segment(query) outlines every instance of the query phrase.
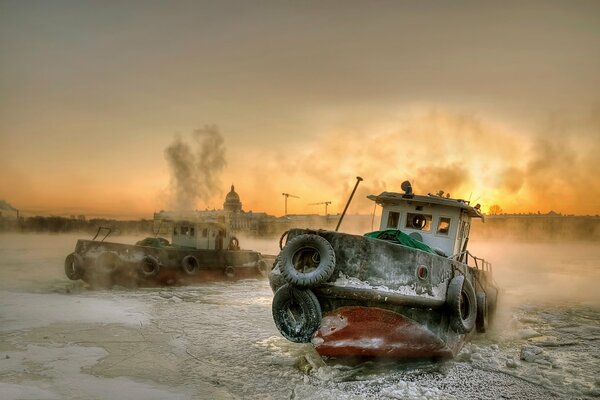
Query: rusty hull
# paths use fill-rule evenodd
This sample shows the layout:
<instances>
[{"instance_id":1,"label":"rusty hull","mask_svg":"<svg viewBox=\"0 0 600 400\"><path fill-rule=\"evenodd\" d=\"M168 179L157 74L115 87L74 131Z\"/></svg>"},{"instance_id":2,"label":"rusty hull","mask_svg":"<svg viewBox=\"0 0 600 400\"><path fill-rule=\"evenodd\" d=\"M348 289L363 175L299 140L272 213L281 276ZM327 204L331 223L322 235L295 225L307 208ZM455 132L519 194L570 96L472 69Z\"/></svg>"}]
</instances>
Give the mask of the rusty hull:
<instances>
[{"instance_id":1,"label":"rusty hull","mask_svg":"<svg viewBox=\"0 0 600 400\"><path fill-rule=\"evenodd\" d=\"M407 317L389 310L373 307L348 306L324 313L320 327L313 339L313 343L318 353L323 356L336 357L371 357L394 358L452 358L460 345L450 346L425 326Z\"/></svg>"}]
</instances>

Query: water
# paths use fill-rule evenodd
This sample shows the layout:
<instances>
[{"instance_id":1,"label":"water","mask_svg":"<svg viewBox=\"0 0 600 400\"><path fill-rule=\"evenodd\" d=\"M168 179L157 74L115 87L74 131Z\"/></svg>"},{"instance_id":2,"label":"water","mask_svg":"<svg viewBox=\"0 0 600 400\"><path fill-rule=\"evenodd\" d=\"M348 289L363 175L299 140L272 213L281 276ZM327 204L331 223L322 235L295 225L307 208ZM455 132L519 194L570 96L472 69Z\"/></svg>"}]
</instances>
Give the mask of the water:
<instances>
[{"instance_id":1,"label":"water","mask_svg":"<svg viewBox=\"0 0 600 400\"><path fill-rule=\"evenodd\" d=\"M270 315L271 293L267 280L247 280L234 283L215 283L190 287L126 290L90 291L83 283L69 281L63 274L63 258L73 250L78 235L37 235L0 234L0 391L6 399L121 398L159 399L250 398L354 399L375 398L408 399L489 398L536 399L557 398L594 398L600 396L600 346L600 290L595 289L600 277L600 247L595 243L572 244L496 242L471 244L472 251L493 261L497 283L503 288L496 324L490 332L475 337L455 360L442 363L353 362L321 362L310 346L290 343L278 334ZM277 240L241 239L242 247L277 254ZM519 359L523 347L529 351L542 351L529 361ZM133 243L139 238L121 237L120 242Z\"/></svg>"}]
</instances>

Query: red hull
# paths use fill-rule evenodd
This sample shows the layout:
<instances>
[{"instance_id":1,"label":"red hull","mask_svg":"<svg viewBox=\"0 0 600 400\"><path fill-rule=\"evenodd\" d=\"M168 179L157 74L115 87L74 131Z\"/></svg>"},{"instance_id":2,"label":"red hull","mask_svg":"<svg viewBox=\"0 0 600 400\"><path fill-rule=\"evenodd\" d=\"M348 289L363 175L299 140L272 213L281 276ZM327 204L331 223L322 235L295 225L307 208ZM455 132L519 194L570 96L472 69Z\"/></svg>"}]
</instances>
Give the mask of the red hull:
<instances>
[{"instance_id":1,"label":"red hull","mask_svg":"<svg viewBox=\"0 0 600 400\"><path fill-rule=\"evenodd\" d=\"M400 314L391 311L373 307L355 307L342 307L324 314L320 328L315 334L313 342L318 353L323 356L338 357L354 356L365 357L413 358L453 358L453 352L446 343L424 326L415 321Z\"/></svg>"}]
</instances>

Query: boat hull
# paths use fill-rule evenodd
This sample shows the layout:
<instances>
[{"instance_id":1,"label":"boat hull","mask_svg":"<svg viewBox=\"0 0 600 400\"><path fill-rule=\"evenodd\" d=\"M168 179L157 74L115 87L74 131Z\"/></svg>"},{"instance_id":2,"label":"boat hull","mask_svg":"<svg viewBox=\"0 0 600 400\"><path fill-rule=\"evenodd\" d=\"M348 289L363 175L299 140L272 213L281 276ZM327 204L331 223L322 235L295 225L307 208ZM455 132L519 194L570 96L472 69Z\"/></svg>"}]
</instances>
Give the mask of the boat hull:
<instances>
[{"instance_id":1,"label":"boat hull","mask_svg":"<svg viewBox=\"0 0 600 400\"><path fill-rule=\"evenodd\" d=\"M318 353L323 356L336 357L349 357L418 358L450 358L454 356L455 350L460 347L459 342L451 347L425 326L401 314L389 310L373 307L350 306L342 307L324 314L320 326L312 340Z\"/></svg>"},{"instance_id":2,"label":"boat hull","mask_svg":"<svg viewBox=\"0 0 600 400\"><path fill-rule=\"evenodd\" d=\"M456 260L383 240L336 232L295 229L288 232L288 242L299 235L318 235L327 240L335 253L335 269L328 280L299 290L310 290L315 296L322 311L321 325L312 337L312 342L319 354L330 357L381 357L414 359L419 358L450 358L458 353L466 340L475 330L476 296L492 289L489 277L480 271ZM283 270L285 266L281 256L269 275L269 282L275 294L284 285L294 285L284 278ZM469 307L462 310L454 306L451 283L460 283L459 298L469 302ZM463 289L473 296L463 296ZM424 268L427 273L419 274Z\"/></svg>"},{"instance_id":3,"label":"boat hull","mask_svg":"<svg viewBox=\"0 0 600 400\"><path fill-rule=\"evenodd\" d=\"M78 240L74 253L78 261L76 276L70 276L66 269L71 268L65 265L65 270L70 278L76 277L93 286L100 287L110 287L116 285L127 287L151 287L169 285L185 285L202 282L219 281L232 281L253 278L265 278L275 257L263 255L255 251L239 250L201 250L171 246L161 247L154 247L87 240ZM196 263L194 270L190 271L183 268L185 256L193 256ZM155 271L144 269L142 264L148 260L158 265ZM108 268L99 259L110 254L111 264Z\"/></svg>"}]
</instances>

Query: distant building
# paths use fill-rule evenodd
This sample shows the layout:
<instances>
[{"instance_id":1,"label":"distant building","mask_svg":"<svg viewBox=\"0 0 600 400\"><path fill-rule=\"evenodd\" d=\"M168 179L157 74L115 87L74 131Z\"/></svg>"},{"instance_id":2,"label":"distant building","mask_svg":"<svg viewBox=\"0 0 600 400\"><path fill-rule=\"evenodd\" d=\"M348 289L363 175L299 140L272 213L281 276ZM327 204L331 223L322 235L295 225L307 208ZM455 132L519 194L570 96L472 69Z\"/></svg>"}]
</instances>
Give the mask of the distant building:
<instances>
[{"instance_id":1,"label":"distant building","mask_svg":"<svg viewBox=\"0 0 600 400\"><path fill-rule=\"evenodd\" d=\"M262 234L276 232L278 228L284 221L276 217L263 212L243 211L239 194L236 192L233 184L230 191L226 195L222 210L205 210L185 211L181 212L175 211L166 211L162 210L154 214L155 230L161 233L168 232L167 226L169 221L186 220L192 221L217 220L227 223L232 231Z\"/></svg>"},{"instance_id":2,"label":"distant building","mask_svg":"<svg viewBox=\"0 0 600 400\"><path fill-rule=\"evenodd\" d=\"M156 233L165 235L169 234L174 221L200 221L215 220L229 225L229 229L233 232L240 232L260 235L279 234L293 227L321 229L334 229L339 219L340 215L294 214L280 217L276 217L263 212L244 211L240 197L233 185L225 197L222 210L199 210L178 212L162 210L154 215L154 228ZM347 216L346 227L351 225L364 227L364 231L369 231L371 216Z\"/></svg>"},{"instance_id":3,"label":"distant building","mask_svg":"<svg viewBox=\"0 0 600 400\"><path fill-rule=\"evenodd\" d=\"M0 219L7 221L14 221L18 220L19 216L19 210L14 207L7 202L3 200L0 200Z\"/></svg>"},{"instance_id":4,"label":"distant building","mask_svg":"<svg viewBox=\"0 0 600 400\"><path fill-rule=\"evenodd\" d=\"M225 201L223 205L223 210L227 213L238 213L242 212L242 204L239 195L235 191L233 183L230 192L226 196Z\"/></svg>"}]
</instances>

